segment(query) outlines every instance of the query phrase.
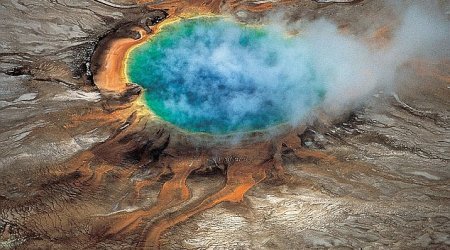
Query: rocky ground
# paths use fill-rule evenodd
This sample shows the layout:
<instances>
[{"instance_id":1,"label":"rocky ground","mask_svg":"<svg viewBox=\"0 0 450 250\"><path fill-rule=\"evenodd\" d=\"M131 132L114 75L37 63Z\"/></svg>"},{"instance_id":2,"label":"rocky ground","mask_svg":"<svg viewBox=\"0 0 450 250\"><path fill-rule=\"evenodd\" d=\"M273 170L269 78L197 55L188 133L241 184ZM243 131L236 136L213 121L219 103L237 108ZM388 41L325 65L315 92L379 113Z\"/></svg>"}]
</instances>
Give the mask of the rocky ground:
<instances>
[{"instance_id":1,"label":"rocky ground","mask_svg":"<svg viewBox=\"0 0 450 250\"><path fill-rule=\"evenodd\" d=\"M164 249L230 248L235 249L373 248L400 249L450 249L450 123L449 62L418 62L408 66L409 72L392 91L375 93L365 105L335 120L318 114L316 121L270 140L244 143L233 147L218 145L209 138L189 138L160 123L149 123L140 104L135 101L141 91L133 86L121 93L101 93L93 81L98 55L110 38L137 35L128 28L137 25L148 30L158 8L170 15L175 15L193 7L210 8L213 12L234 14L240 20L252 22L264 20L264 15L274 9L283 8L291 20L308 20L324 17L333 19L346 32L369 38L373 32L391 21L393 11L376 0L356 1L352 3L317 3L313 1L218 1L158 1L144 6L144 1L42 0L5 0L0 3L0 205L0 248L39 249L115 249L159 246Z\"/></svg>"}]
</instances>

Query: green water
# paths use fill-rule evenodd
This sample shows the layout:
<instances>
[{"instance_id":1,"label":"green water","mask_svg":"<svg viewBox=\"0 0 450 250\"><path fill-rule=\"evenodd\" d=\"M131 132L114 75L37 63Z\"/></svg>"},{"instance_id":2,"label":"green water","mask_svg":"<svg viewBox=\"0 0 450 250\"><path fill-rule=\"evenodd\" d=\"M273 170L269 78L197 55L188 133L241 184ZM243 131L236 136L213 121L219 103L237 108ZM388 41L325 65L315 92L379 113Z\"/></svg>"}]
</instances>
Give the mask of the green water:
<instances>
[{"instance_id":1,"label":"green water","mask_svg":"<svg viewBox=\"0 0 450 250\"><path fill-rule=\"evenodd\" d=\"M301 40L287 38L281 33L268 28L245 26L229 20L216 18L205 17L184 20L166 26L149 41L133 50L128 60L127 73L131 81L140 85L145 89L146 103L153 112L164 120L191 132L204 132L214 134L224 134L264 129L300 118L324 98L325 89L315 71L311 54ZM297 63L294 57L298 57Z\"/></svg>"}]
</instances>

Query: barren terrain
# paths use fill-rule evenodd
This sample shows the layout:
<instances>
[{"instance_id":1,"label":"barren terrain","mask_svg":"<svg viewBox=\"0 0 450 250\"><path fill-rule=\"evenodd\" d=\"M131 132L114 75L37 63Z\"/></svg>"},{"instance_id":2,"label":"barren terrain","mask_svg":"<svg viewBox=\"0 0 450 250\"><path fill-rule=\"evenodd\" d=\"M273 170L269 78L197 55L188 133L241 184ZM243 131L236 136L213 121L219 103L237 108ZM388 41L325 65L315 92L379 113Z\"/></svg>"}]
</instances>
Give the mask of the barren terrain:
<instances>
[{"instance_id":1,"label":"barren terrain","mask_svg":"<svg viewBox=\"0 0 450 250\"><path fill-rule=\"evenodd\" d=\"M390 90L378 90L363 104L336 117L319 109L305 122L295 127L282 127L274 136L256 132L247 135L238 143L204 134L189 134L156 119L142 102L140 86L125 83L121 72L128 47L153 34L161 23L174 17L202 13L231 15L244 23L262 23L282 9L289 22L327 18L337 23L341 31L358 37L379 48L389 42L391 30L397 25L394 10L377 0L351 1L251 1L177 1L3 0L0 6L0 249L123 249L146 248L177 249L302 249L309 248L426 249L446 249L450 247L450 60L416 60L404 65L404 74ZM449 13L449 1L441 1L444 12Z\"/></svg>"}]
</instances>

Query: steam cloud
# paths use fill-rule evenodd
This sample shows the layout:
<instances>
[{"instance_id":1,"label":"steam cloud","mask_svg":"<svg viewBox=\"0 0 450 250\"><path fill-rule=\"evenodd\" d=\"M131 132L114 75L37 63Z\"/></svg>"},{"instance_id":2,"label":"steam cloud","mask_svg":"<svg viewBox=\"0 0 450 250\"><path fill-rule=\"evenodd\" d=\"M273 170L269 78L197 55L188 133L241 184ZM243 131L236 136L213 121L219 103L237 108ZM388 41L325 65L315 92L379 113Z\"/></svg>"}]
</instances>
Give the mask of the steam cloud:
<instances>
[{"instance_id":1,"label":"steam cloud","mask_svg":"<svg viewBox=\"0 0 450 250\"><path fill-rule=\"evenodd\" d=\"M371 48L368 44L352 36L341 34L334 23L322 19L308 25L305 36L315 54L317 71L326 76L327 94L324 103L325 112L339 113L360 104L377 88L391 88L395 83L398 68L410 60L417 58L438 59L447 58L450 54L450 22L440 9L437 1L427 1L426 5L418 3L408 7L405 12L400 13L400 24L394 31L392 39L386 47L381 49ZM397 6L391 6L399 10L400 0Z\"/></svg>"},{"instance_id":2,"label":"steam cloud","mask_svg":"<svg viewBox=\"0 0 450 250\"><path fill-rule=\"evenodd\" d=\"M169 29L166 34L134 51L129 73L133 82L139 83L148 89L148 101L157 113L174 124L186 129L203 132L224 133L265 128L280 122L299 123L315 106L320 105L330 113L342 112L359 104L376 89L394 85L398 67L415 57L447 57L450 52L450 23L447 18L437 7L436 2L430 1L427 6L416 5L407 9L388 46L381 49L375 49L353 36L342 34L334 23L326 20L318 20L301 27L289 27L282 25L266 25L262 33L242 28L224 21L211 24L188 23L180 30ZM287 30L300 29L300 35L286 38ZM152 56L148 56L148 50L152 51Z\"/></svg>"}]
</instances>

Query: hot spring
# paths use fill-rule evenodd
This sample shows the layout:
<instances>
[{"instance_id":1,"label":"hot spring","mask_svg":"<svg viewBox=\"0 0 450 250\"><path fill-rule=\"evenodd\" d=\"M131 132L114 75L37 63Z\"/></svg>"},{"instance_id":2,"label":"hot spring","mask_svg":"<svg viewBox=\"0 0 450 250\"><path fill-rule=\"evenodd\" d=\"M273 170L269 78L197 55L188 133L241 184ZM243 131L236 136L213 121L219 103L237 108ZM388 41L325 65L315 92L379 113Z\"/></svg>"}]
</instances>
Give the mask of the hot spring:
<instances>
[{"instance_id":1,"label":"hot spring","mask_svg":"<svg viewBox=\"0 0 450 250\"><path fill-rule=\"evenodd\" d=\"M203 132L213 134L227 134L263 130L283 123L299 121L323 100L325 93L324 78L316 71L316 63L308 42L300 37L290 36L274 27L254 26L245 25L224 18L200 17L202 18L185 19L165 25L156 35L130 52L127 61L126 74L131 82L141 85L145 90L146 105L160 118L184 130L191 132Z\"/></svg>"}]
</instances>

